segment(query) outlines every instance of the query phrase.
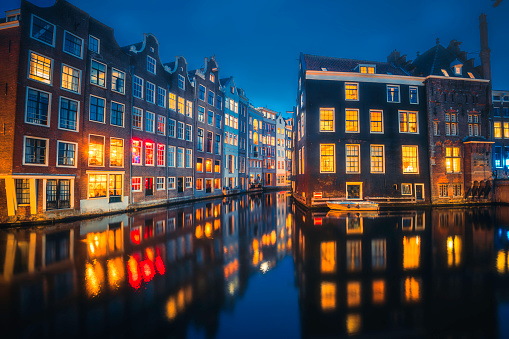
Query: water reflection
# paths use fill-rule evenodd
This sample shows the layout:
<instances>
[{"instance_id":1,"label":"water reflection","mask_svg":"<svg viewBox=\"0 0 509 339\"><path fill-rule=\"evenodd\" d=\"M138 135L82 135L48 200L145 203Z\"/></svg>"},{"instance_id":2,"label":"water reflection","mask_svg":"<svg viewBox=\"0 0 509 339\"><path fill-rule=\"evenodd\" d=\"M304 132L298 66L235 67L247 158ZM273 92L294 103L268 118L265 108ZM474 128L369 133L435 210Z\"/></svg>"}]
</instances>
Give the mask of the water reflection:
<instances>
[{"instance_id":1,"label":"water reflection","mask_svg":"<svg viewBox=\"0 0 509 339\"><path fill-rule=\"evenodd\" d=\"M307 211L292 203L286 191L205 201L167 209L163 208L61 225L0 231L0 320L7 337L60 336L89 337L93 336L144 337L161 334L171 337L236 337L235 333L281 333L277 336L331 337L379 333L389 337L396 336L432 337L447 334L453 338L475 333L485 337L509 336L499 319L508 307L509 249L509 211L508 207L366 213L345 213ZM290 278L294 283L283 288L265 284L277 274ZM277 315L272 321L257 321L258 317L273 310ZM298 302L299 308L283 302L286 297ZM271 300L262 306L257 300L267 297ZM283 261L293 259L293 266L282 266Z\"/></svg>"}]
</instances>

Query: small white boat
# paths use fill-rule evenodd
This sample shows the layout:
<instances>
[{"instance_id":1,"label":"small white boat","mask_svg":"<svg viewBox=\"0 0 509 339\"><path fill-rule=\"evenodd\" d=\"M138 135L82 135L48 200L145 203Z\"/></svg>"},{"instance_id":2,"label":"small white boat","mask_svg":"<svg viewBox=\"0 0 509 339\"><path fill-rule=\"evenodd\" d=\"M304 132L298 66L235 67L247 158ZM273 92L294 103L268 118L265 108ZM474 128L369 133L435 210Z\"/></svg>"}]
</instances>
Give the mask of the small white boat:
<instances>
[{"instance_id":1,"label":"small white boat","mask_svg":"<svg viewBox=\"0 0 509 339\"><path fill-rule=\"evenodd\" d=\"M327 205L330 209L334 210L349 211L377 211L379 208L379 204L369 201L326 201Z\"/></svg>"}]
</instances>

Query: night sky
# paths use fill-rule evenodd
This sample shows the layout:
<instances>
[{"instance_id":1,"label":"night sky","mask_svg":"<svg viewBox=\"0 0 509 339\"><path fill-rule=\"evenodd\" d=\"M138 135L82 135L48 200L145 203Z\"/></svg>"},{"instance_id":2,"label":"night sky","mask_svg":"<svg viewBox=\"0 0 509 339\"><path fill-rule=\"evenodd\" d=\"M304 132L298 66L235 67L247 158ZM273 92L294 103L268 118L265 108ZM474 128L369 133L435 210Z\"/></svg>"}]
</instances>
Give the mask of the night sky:
<instances>
[{"instance_id":1,"label":"night sky","mask_svg":"<svg viewBox=\"0 0 509 339\"><path fill-rule=\"evenodd\" d=\"M492 65L493 89L509 89L509 0L502 0L498 7L494 8L492 0L466 0L391 1L369 0L365 1L321 0L308 1L296 0L258 0L253 2L234 0L203 1L199 0L169 1L144 0L140 1L118 0L69 0L75 5L115 30L116 41L122 46L142 41L144 33L154 33L160 44L160 56L163 62L173 61L176 55L184 55L191 69L203 67L205 57L215 55L220 68L220 78L234 76L237 86L242 87L255 106L263 106L282 112L292 109L296 101L298 58L300 52L311 54L376 61L385 61L388 54L395 49L407 55L407 59L415 59L417 51L421 53L434 46L437 37L445 48L453 38L464 43L460 46L479 62L479 15L484 12L487 16ZM19 8L20 0L0 0L0 13L6 10ZM32 0L38 6L50 6L54 0Z\"/></svg>"}]
</instances>

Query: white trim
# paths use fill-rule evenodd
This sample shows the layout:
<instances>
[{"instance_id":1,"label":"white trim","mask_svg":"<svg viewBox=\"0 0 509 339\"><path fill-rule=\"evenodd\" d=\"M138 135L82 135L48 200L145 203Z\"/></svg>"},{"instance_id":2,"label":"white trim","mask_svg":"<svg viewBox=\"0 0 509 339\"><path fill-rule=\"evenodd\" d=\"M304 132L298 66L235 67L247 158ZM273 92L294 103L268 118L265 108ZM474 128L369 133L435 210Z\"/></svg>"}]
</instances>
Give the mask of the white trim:
<instances>
[{"instance_id":1,"label":"white trim","mask_svg":"<svg viewBox=\"0 0 509 339\"><path fill-rule=\"evenodd\" d=\"M322 133L331 133L335 132L335 108L321 107L319 107L319 132ZM332 124L332 130L321 130L321 123L322 119L321 118L321 114L322 110L332 110L333 115Z\"/></svg>"},{"instance_id":2,"label":"white trim","mask_svg":"<svg viewBox=\"0 0 509 339\"><path fill-rule=\"evenodd\" d=\"M63 140L57 140L56 155L56 163L55 161L56 167L71 168L77 168L78 156L78 143L74 142L67 141ZM74 161L75 165L74 166L60 165L58 164L59 156L58 151L59 153L59 143L75 144L75 152Z\"/></svg>"},{"instance_id":3,"label":"white trim","mask_svg":"<svg viewBox=\"0 0 509 339\"><path fill-rule=\"evenodd\" d=\"M355 108L345 108L345 133L360 133L360 110ZM349 111L356 111L357 113L357 131L347 131L347 116L346 112Z\"/></svg>"},{"instance_id":4,"label":"white trim","mask_svg":"<svg viewBox=\"0 0 509 339\"><path fill-rule=\"evenodd\" d=\"M370 147L370 174L385 174L385 167L386 163L385 156L385 145L383 144L371 144ZM371 164L372 154L372 148L373 146L380 147L382 147L382 152L383 166L383 170L380 172L374 172Z\"/></svg>"},{"instance_id":5,"label":"white trim","mask_svg":"<svg viewBox=\"0 0 509 339\"><path fill-rule=\"evenodd\" d=\"M44 44L53 47L55 47L56 35L56 25L49 22L36 15L32 14L31 19L30 32L30 36L31 38ZM33 18L36 17L41 20L53 26L53 40L52 38L53 43L52 44L48 44L48 43L33 37Z\"/></svg>"},{"instance_id":6,"label":"white trim","mask_svg":"<svg viewBox=\"0 0 509 339\"><path fill-rule=\"evenodd\" d=\"M401 195L410 196L412 196L414 192L413 191L413 187L412 183L401 183ZM403 193L403 185L406 185L410 187L410 193Z\"/></svg>"},{"instance_id":7,"label":"white trim","mask_svg":"<svg viewBox=\"0 0 509 339\"><path fill-rule=\"evenodd\" d=\"M419 134L419 129L420 131L419 124L419 112L417 111L402 110L398 110L398 129L400 134ZM401 127L400 114L402 113L406 113L407 117L407 128L409 125L408 113L415 113L416 115L416 132L409 132L411 131L403 132L401 131Z\"/></svg>"},{"instance_id":8,"label":"white trim","mask_svg":"<svg viewBox=\"0 0 509 339\"><path fill-rule=\"evenodd\" d=\"M60 88L63 90L70 92L70 93L81 94L81 88L82 76L83 72L81 70L66 64L62 63L61 68L61 83ZM78 90L77 92L63 87L63 67L66 66L70 68L79 72L79 79Z\"/></svg>"},{"instance_id":9,"label":"white trim","mask_svg":"<svg viewBox=\"0 0 509 339\"><path fill-rule=\"evenodd\" d=\"M89 34L89 39L87 43L87 50L91 51L95 53L100 54L100 46L101 40L98 38L94 36ZM90 49L89 47L90 43L90 37L91 37L97 40L98 42L98 49L96 53L95 51Z\"/></svg>"},{"instance_id":10,"label":"white trim","mask_svg":"<svg viewBox=\"0 0 509 339\"><path fill-rule=\"evenodd\" d=\"M110 121L109 125L117 127L121 127L124 128L125 126L125 121L126 113L125 104L118 102L112 100L111 102L110 100ZM123 111L122 126L114 124L113 125L111 120L112 116L112 104L115 103L122 106L123 107Z\"/></svg>"},{"instance_id":11,"label":"white trim","mask_svg":"<svg viewBox=\"0 0 509 339\"><path fill-rule=\"evenodd\" d=\"M409 103L414 105L418 105L419 103L419 90L418 86L409 86ZM417 100L417 102L413 103L411 101L411 89L414 88L417 90L416 96Z\"/></svg>"},{"instance_id":12,"label":"white trim","mask_svg":"<svg viewBox=\"0 0 509 339\"><path fill-rule=\"evenodd\" d=\"M168 145L168 158L170 154L170 148L173 148L174 152L173 153L173 166L170 166L170 162L168 160L168 167L175 168L177 168L176 159L177 148L176 146Z\"/></svg>"},{"instance_id":13,"label":"white trim","mask_svg":"<svg viewBox=\"0 0 509 339\"><path fill-rule=\"evenodd\" d=\"M91 59L90 66L90 73L89 71L90 76L89 83L92 85L97 86L101 88L107 88L107 71L108 67L107 64L105 64L94 59ZM92 83L92 73L91 75L92 67L92 62L96 62L105 66L104 86L100 86L102 85Z\"/></svg>"},{"instance_id":14,"label":"white trim","mask_svg":"<svg viewBox=\"0 0 509 339\"><path fill-rule=\"evenodd\" d=\"M344 93L345 97L345 101L359 101L360 99L360 86L358 82L345 82ZM357 99L348 99L346 98L347 92L346 86L348 85L356 85L357 97Z\"/></svg>"},{"instance_id":15,"label":"white trim","mask_svg":"<svg viewBox=\"0 0 509 339\"><path fill-rule=\"evenodd\" d=\"M166 182L166 177L156 177L156 191L158 191L165 190L166 188L165 184ZM163 186L163 188L157 188L158 184L159 184L158 181L160 179L164 179L162 180Z\"/></svg>"},{"instance_id":16,"label":"white trim","mask_svg":"<svg viewBox=\"0 0 509 339\"><path fill-rule=\"evenodd\" d=\"M84 39L73 34L66 30L64 30L63 39L62 51L67 54L71 55L80 59L83 59L84 41ZM69 34L81 40L80 56L76 56L76 55L69 52L65 50L65 42L66 34Z\"/></svg>"},{"instance_id":17,"label":"white trim","mask_svg":"<svg viewBox=\"0 0 509 339\"><path fill-rule=\"evenodd\" d=\"M141 111L141 124L140 128L134 127L133 123L132 125L132 120L131 123L132 129L137 130L143 131L144 123L144 118L143 109L139 108L140 107L133 106L133 109L131 113L131 120L134 115L134 111L137 110Z\"/></svg>"},{"instance_id":18,"label":"white trim","mask_svg":"<svg viewBox=\"0 0 509 339\"><path fill-rule=\"evenodd\" d=\"M130 157L130 161L133 166L143 166L143 141L139 139L131 139L131 148ZM140 142L140 163L134 163L133 160L133 154L134 142Z\"/></svg>"},{"instance_id":19,"label":"white trim","mask_svg":"<svg viewBox=\"0 0 509 339\"><path fill-rule=\"evenodd\" d=\"M25 114L24 123L29 124L37 126L50 127L51 115L51 113L52 93L40 90L39 89L27 86L26 88L25 95ZM27 117L28 99L28 89L45 93L49 95L48 102L48 110L47 125L38 124L30 122L27 121Z\"/></svg>"},{"instance_id":20,"label":"white trim","mask_svg":"<svg viewBox=\"0 0 509 339\"><path fill-rule=\"evenodd\" d=\"M146 81L145 86L145 98L146 102L148 102L157 105L156 100L156 90L157 86L153 83L148 81ZM149 91L148 86L149 88L148 84L152 85L153 87L153 97L154 101L149 101L148 98L147 92Z\"/></svg>"},{"instance_id":21,"label":"white trim","mask_svg":"<svg viewBox=\"0 0 509 339\"><path fill-rule=\"evenodd\" d=\"M417 201L416 190L417 192L416 188L417 186L421 186L422 188L422 200L425 200L425 190L424 183L415 183L414 186L414 195ZM424 218L424 213L423 215L423 220ZM420 198L419 200L421 200Z\"/></svg>"},{"instance_id":22,"label":"white trim","mask_svg":"<svg viewBox=\"0 0 509 339\"><path fill-rule=\"evenodd\" d=\"M336 173L336 148L334 143L330 144L319 144L320 148L320 155L319 153L320 158L319 160L320 162L319 167L321 175L322 173L327 174L332 174ZM322 146L333 146L333 171L322 171Z\"/></svg>"},{"instance_id":23,"label":"white trim","mask_svg":"<svg viewBox=\"0 0 509 339\"><path fill-rule=\"evenodd\" d=\"M145 124L145 132L153 134L156 134L155 126L156 120L156 114L153 112L151 112L147 110L145 112L145 121L147 121L147 116L149 113L153 115L154 119L153 120L152 128L152 132L146 130L147 124Z\"/></svg>"},{"instance_id":24,"label":"white trim","mask_svg":"<svg viewBox=\"0 0 509 339\"><path fill-rule=\"evenodd\" d=\"M156 151L155 149L156 143L152 141L145 141L145 148L144 146L145 154L145 162L142 164L145 166L155 166L156 162L155 156ZM147 164L147 144L152 144L153 146L152 151L153 149L152 159L153 163L151 164Z\"/></svg>"},{"instance_id":25,"label":"white trim","mask_svg":"<svg viewBox=\"0 0 509 339\"><path fill-rule=\"evenodd\" d=\"M148 55L147 56L147 69L146 67L147 72L148 72L155 75L157 74L157 60L154 58ZM153 60L154 70L152 73L151 69L150 71L148 66L149 64L149 59ZM152 62L151 63L152 65Z\"/></svg>"},{"instance_id":26,"label":"white trim","mask_svg":"<svg viewBox=\"0 0 509 339\"><path fill-rule=\"evenodd\" d=\"M134 75L133 74L132 82L133 86L132 90L132 94L133 98L144 99L144 93L143 88L144 90L144 79L138 76ZM136 96L135 95L134 84L135 86L135 79L137 78L141 80L141 92L140 90L141 95L140 97Z\"/></svg>"},{"instance_id":27,"label":"white trim","mask_svg":"<svg viewBox=\"0 0 509 339\"><path fill-rule=\"evenodd\" d=\"M143 183L143 177L131 177L131 191L134 192L142 192L143 190L143 185L142 187ZM133 183L133 179L140 179L140 189L138 190L133 190L132 187Z\"/></svg>"},{"instance_id":28,"label":"white trim","mask_svg":"<svg viewBox=\"0 0 509 339\"><path fill-rule=\"evenodd\" d=\"M81 102L64 96L60 96L59 99L58 121L57 125L57 129L67 131L69 131L77 133L79 132L79 127ZM61 102L62 98L72 101L76 102L77 103L76 122L76 130L68 129L60 127L60 120L61 106Z\"/></svg>"},{"instance_id":29,"label":"white trim","mask_svg":"<svg viewBox=\"0 0 509 339\"><path fill-rule=\"evenodd\" d=\"M107 103L106 99L95 95L90 94L89 105L89 109L88 113L89 117L89 121L92 122L104 124L107 124L105 123L106 115L106 107ZM90 110L91 102L91 97L96 97L96 98L104 100L104 106L103 119L102 123L101 121L91 120L90 117L91 108Z\"/></svg>"},{"instance_id":30,"label":"white trim","mask_svg":"<svg viewBox=\"0 0 509 339\"><path fill-rule=\"evenodd\" d=\"M401 103L401 89L399 84L396 85L392 84L386 84L386 102L389 103ZM390 86L393 87L397 87L398 91L398 96L397 101L389 101L388 94L388 90Z\"/></svg>"},{"instance_id":31,"label":"white trim","mask_svg":"<svg viewBox=\"0 0 509 339\"><path fill-rule=\"evenodd\" d=\"M168 180L167 190L176 190L176 177L168 177L167 182ZM173 188L170 188L169 181L170 178L174 179L173 180Z\"/></svg>"},{"instance_id":32,"label":"white trim","mask_svg":"<svg viewBox=\"0 0 509 339\"><path fill-rule=\"evenodd\" d=\"M157 143L156 146L156 163L155 161L156 167L166 167L166 159L167 155L166 150L166 144L164 143ZM163 147L163 164L161 165L158 164L158 149L159 145L162 145Z\"/></svg>"},{"instance_id":33,"label":"white trim","mask_svg":"<svg viewBox=\"0 0 509 339\"><path fill-rule=\"evenodd\" d=\"M382 109L371 109L369 110L370 126L370 134L384 134L384 113ZM372 131L372 127L371 122L372 124L371 113L374 112L381 112L381 116L382 130L381 132L376 132Z\"/></svg>"},{"instance_id":34,"label":"white trim","mask_svg":"<svg viewBox=\"0 0 509 339\"><path fill-rule=\"evenodd\" d=\"M42 138L33 136L25 135L23 137L23 154L22 163L23 165L32 166L42 166L46 167L48 166L49 152L49 139L47 138ZM27 163L25 162L26 140L27 138L43 140L46 140L46 148L45 163L43 164L37 164Z\"/></svg>"},{"instance_id":35,"label":"white trim","mask_svg":"<svg viewBox=\"0 0 509 339\"><path fill-rule=\"evenodd\" d=\"M125 164L125 141L123 138L113 137L110 136L109 151L110 151L109 162L109 167L118 168L124 168ZM122 140L122 149L123 157L122 166L119 166L111 165L111 140L113 139ZM132 156L132 153L131 154Z\"/></svg>"},{"instance_id":36,"label":"white trim","mask_svg":"<svg viewBox=\"0 0 509 339\"><path fill-rule=\"evenodd\" d=\"M27 79L40 83L51 86L53 85L53 80L54 76L53 73L54 63L54 59L51 58L39 53L29 50L28 53L28 64L27 75ZM44 81L38 80L30 77L31 59L31 53L41 56L50 60L51 60L50 73L50 82L48 83Z\"/></svg>"},{"instance_id":37,"label":"white trim","mask_svg":"<svg viewBox=\"0 0 509 339\"><path fill-rule=\"evenodd\" d=\"M126 73L120 70L113 67L112 66L111 75L111 88L112 92L118 93L124 95L125 95L126 89ZM123 88L123 92L118 91L113 89L113 72L115 71L121 73L124 75L123 82L124 80Z\"/></svg>"},{"instance_id":38,"label":"white trim","mask_svg":"<svg viewBox=\"0 0 509 339\"><path fill-rule=\"evenodd\" d=\"M361 172L361 151L360 144L345 144L345 174L360 174ZM347 150L348 146L356 146L358 150L358 154L357 159L358 157L358 171L348 171L348 166L347 157L348 159Z\"/></svg>"},{"instance_id":39,"label":"white trim","mask_svg":"<svg viewBox=\"0 0 509 339\"><path fill-rule=\"evenodd\" d=\"M345 196L347 200L362 200L363 198L363 182L346 182L345 185ZM348 196L348 186L356 186L359 185L360 187L360 198L354 199L349 199Z\"/></svg>"},{"instance_id":40,"label":"white trim","mask_svg":"<svg viewBox=\"0 0 509 339\"><path fill-rule=\"evenodd\" d=\"M104 135L90 134L88 136L88 141L89 149L90 147L90 136L95 136L104 138L103 139L103 153L102 164L104 165L90 165L90 149L89 150L88 154L87 155L87 163L88 167L105 167L105 155L106 151L105 146L105 137ZM87 172L88 174L88 171Z\"/></svg>"}]
</instances>

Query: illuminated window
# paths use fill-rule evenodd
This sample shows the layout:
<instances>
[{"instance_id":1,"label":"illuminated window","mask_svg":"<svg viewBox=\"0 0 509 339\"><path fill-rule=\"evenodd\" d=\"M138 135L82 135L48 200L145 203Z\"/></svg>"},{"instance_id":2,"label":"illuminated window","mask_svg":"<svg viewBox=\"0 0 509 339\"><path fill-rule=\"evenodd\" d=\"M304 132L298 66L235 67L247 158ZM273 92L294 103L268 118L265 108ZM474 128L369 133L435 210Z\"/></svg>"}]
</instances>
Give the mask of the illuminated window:
<instances>
[{"instance_id":1,"label":"illuminated window","mask_svg":"<svg viewBox=\"0 0 509 339\"><path fill-rule=\"evenodd\" d=\"M502 125L500 121L496 121L493 123L494 129L494 137L497 138L502 138Z\"/></svg>"},{"instance_id":2,"label":"illuminated window","mask_svg":"<svg viewBox=\"0 0 509 339\"><path fill-rule=\"evenodd\" d=\"M140 192L142 191L142 187L141 184L142 178L140 177L132 177L132 191L135 192Z\"/></svg>"},{"instance_id":3,"label":"illuminated window","mask_svg":"<svg viewBox=\"0 0 509 339\"><path fill-rule=\"evenodd\" d=\"M403 270L411 269L415 269L419 268L420 264L420 244L421 244L419 236L414 236L410 237L404 236L403 239Z\"/></svg>"},{"instance_id":4,"label":"illuminated window","mask_svg":"<svg viewBox=\"0 0 509 339\"><path fill-rule=\"evenodd\" d=\"M348 307L355 307L360 305L361 303L361 286L360 282L348 282L347 285L347 303Z\"/></svg>"},{"instance_id":5,"label":"illuminated window","mask_svg":"<svg viewBox=\"0 0 509 339\"><path fill-rule=\"evenodd\" d=\"M133 93L132 93L134 97L142 99L143 97L143 84L144 80L141 78L137 76L134 76L133 79Z\"/></svg>"},{"instance_id":6,"label":"illuminated window","mask_svg":"<svg viewBox=\"0 0 509 339\"><path fill-rule=\"evenodd\" d=\"M155 125L155 114L151 112L147 111L146 110L145 117L145 126L146 132L153 133L154 133Z\"/></svg>"},{"instance_id":7,"label":"illuminated window","mask_svg":"<svg viewBox=\"0 0 509 339\"><path fill-rule=\"evenodd\" d=\"M48 84L51 84L52 78L52 70L53 60L44 56L32 52L30 53L29 68L29 78L38 81Z\"/></svg>"},{"instance_id":8,"label":"illuminated window","mask_svg":"<svg viewBox=\"0 0 509 339\"><path fill-rule=\"evenodd\" d=\"M106 65L102 63L98 62L94 60L91 60L90 81L90 83L101 87L106 87Z\"/></svg>"},{"instance_id":9,"label":"illuminated window","mask_svg":"<svg viewBox=\"0 0 509 339\"><path fill-rule=\"evenodd\" d=\"M462 73L462 66L463 65L459 64L454 66L455 74L457 75L461 75Z\"/></svg>"},{"instance_id":10,"label":"illuminated window","mask_svg":"<svg viewBox=\"0 0 509 339\"><path fill-rule=\"evenodd\" d=\"M110 141L110 166L115 167L123 167L124 151L124 143L123 139L111 138Z\"/></svg>"},{"instance_id":11,"label":"illuminated window","mask_svg":"<svg viewBox=\"0 0 509 339\"><path fill-rule=\"evenodd\" d=\"M176 149L175 146L168 146L168 167L175 167L175 163L176 151L175 153Z\"/></svg>"},{"instance_id":12,"label":"illuminated window","mask_svg":"<svg viewBox=\"0 0 509 339\"><path fill-rule=\"evenodd\" d=\"M402 157L403 173L419 173L418 158L418 146L402 146Z\"/></svg>"},{"instance_id":13,"label":"illuminated window","mask_svg":"<svg viewBox=\"0 0 509 339\"><path fill-rule=\"evenodd\" d=\"M185 115L185 99L182 97L178 97L178 113Z\"/></svg>"},{"instance_id":14,"label":"illuminated window","mask_svg":"<svg viewBox=\"0 0 509 339\"><path fill-rule=\"evenodd\" d=\"M371 145L371 173L383 173L385 172L384 149L384 145Z\"/></svg>"},{"instance_id":15,"label":"illuminated window","mask_svg":"<svg viewBox=\"0 0 509 339\"><path fill-rule=\"evenodd\" d=\"M179 74L178 77L178 88L179 88L183 90L185 89L185 78L183 76Z\"/></svg>"},{"instance_id":16,"label":"illuminated window","mask_svg":"<svg viewBox=\"0 0 509 339\"><path fill-rule=\"evenodd\" d=\"M327 311L334 310L336 307L336 283L332 282L322 282L321 285L321 304L322 310Z\"/></svg>"},{"instance_id":17,"label":"illuminated window","mask_svg":"<svg viewBox=\"0 0 509 339\"><path fill-rule=\"evenodd\" d=\"M89 174L88 189L88 198L97 198L106 197L107 195L107 175L105 174Z\"/></svg>"},{"instance_id":18,"label":"illuminated window","mask_svg":"<svg viewBox=\"0 0 509 339\"><path fill-rule=\"evenodd\" d=\"M216 178L215 180L214 178L214 189L221 189L222 187L221 183L221 179L220 178Z\"/></svg>"},{"instance_id":19,"label":"illuminated window","mask_svg":"<svg viewBox=\"0 0 509 339\"><path fill-rule=\"evenodd\" d=\"M165 145L163 144L157 144L157 166L165 166L165 157L166 159Z\"/></svg>"},{"instance_id":20,"label":"illuminated window","mask_svg":"<svg viewBox=\"0 0 509 339\"><path fill-rule=\"evenodd\" d=\"M204 122L204 115L205 111L204 107L200 106L198 108L198 121L203 122Z\"/></svg>"},{"instance_id":21,"label":"illuminated window","mask_svg":"<svg viewBox=\"0 0 509 339\"><path fill-rule=\"evenodd\" d=\"M460 161L461 163L460 152L460 148L458 147L446 147L446 169L447 173L459 173L461 170Z\"/></svg>"},{"instance_id":22,"label":"illuminated window","mask_svg":"<svg viewBox=\"0 0 509 339\"><path fill-rule=\"evenodd\" d=\"M421 279L417 279L413 277L407 277L404 281L404 289L405 301L408 302L416 302L420 300L420 295Z\"/></svg>"},{"instance_id":23,"label":"illuminated window","mask_svg":"<svg viewBox=\"0 0 509 339\"><path fill-rule=\"evenodd\" d=\"M196 190L202 191L203 189L203 179L201 178L197 178L196 181L196 186L195 184Z\"/></svg>"},{"instance_id":24,"label":"illuminated window","mask_svg":"<svg viewBox=\"0 0 509 339\"><path fill-rule=\"evenodd\" d=\"M141 165L141 161L142 155L141 156L142 145L142 141L137 140L133 140L132 143L132 164L139 165Z\"/></svg>"},{"instance_id":25,"label":"illuminated window","mask_svg":"<svg viewBox=\"0 0 509 339\"><path fill-rule=\"evenodd\" d=\"M449 184L439 184L439 197L447 197L449 196L448 189Z\"/></svg>"},{"instance_id":26,"label":"illuminated window","mask_svg":"<svg viewBox=\"0 0 509 339\"><path fill-rule=\"evenodd\" d=\"M30 88L27 88L27 98L26 109L25 122L40 125L48 126L48 118L50 111L50 102L51 94Z\"/></svg>"},{"instance_id":27,"label":"illuminated window","mask_svg":"<svg viewBox=\"0 0 509 339\"><path fill-rule=\"evenodd\" d=\"M199 172L203 172L203 158L197 158L196 163L196 171Z\"/></svg>"},{"instance_id":28,"label":"illuminated window","mask_svg":"<svg viewBox=\"0 0 509 339\"><path fill-rule=\"evenodd\" d=\"M215 160L215 167L214 169L215 173L220 173L221 169L220 166L220 160Z\"/></svg>"},{"instance_id":29,"label":"illuminated window","mask_svg":"<svg viewBox=\"0 0 509 339\"><path fill-rule=\"evenodd\" d=\"M152 83L148 81L146 81L146 101L151 103L155 103L155 85Z\"/></svg>"},{"instance_id":30,"label":"illuminated window","mask_svg":"<svg viewBox=\"0 0 509 339\"><path fill-rule=\"evenodd\" d=\"M399 133L418 133L418 127L417 120L418 114L417 112L399 111L400 123L399 127L400 127Z\"/></svg>"},{"instance_id":31,"label":"illuminated window","mask_svg":"<svg viewBox=\"0 0 509 339\"><path fill-rule=\"evenodd\" d=\"M387 102L392 102L399 103L400 101L400 89L399 85L387 85Z\"/></svg>"},{"instance_id":32,"label":"illuminated window","mask_svg":"<svg viewBox=\"0 0 509 339\"><path fill-rule=\"evenodd\" d=\"M166 118L164 116L158 115L157 118L157 134L164 135L165 135L166 128L164 127L166 126L165 122Z\"/></svg>"},{"instance_id":33,"label":"illuminated window","mask_svg":"<svg viewBox=\"0 0 509 339\"><path fill-rule=\"evenodd\" d=\"M320 131L334 131L334 109L332 108L320 108Z\"/></svg>"},{"instance_id":34,"label":"illuminated window","mask_svg":"<svg viewBox=\"0 0 509 339\"><path fill-rule=\"evenodd\" d=\"M369 74L374 74L375 72L375 66L360 66L359 69L360 69L360 73Z\"/></svg>"},{"instance_id":35,"label":"illuminated window","mask_svg":"<svg viewBox=\"0 0 509 339\"><path fill-rule=\"evenodd\" d=\"M104 166L104 136L90 135L89 138L89 160L88 162L89 166Z\"/></svg>"},{"instance_id":36,"label":"illuminated window","mask_svg":"<svg viewBox=\"0 0 509 339\"><path fill-rule=\"evenodd\" d=\"M175 111L176 111L176 96L175 94L170 92L169 94L168 92L169 104L169 109Z\"/></svg>"},{"instance_id":37,"label":"illuminated window","mask_svg":"<svg viewBox=\"0 0 509 339\"><path fill-rule=\"evenodd\" d=\"M504 122L503 124L504 138L509 139L509 122Z\"/></svg>"},{"instance_id":38,"label":"illuminated window","mask_svg":"<svg viewBox=\"0 0 509 339\"><path fill-rule=\"evenodd\" d=\"M372 300L374 304L383 304L385 301L385 281L383 280L374 280L372 283L372 294L373 292Z\"/></svg>"},{"instance_id":39,"label":"illuminated window","mask_svg":"<svg viewBox=\"0 0 509 339\"><path fill-rule=\"evenodd\" d=\"M154 143L150 142L145 142L145 165L148 165L153 166L154 164Z\"/></svg>"},{"instance_id":40,"label":"illuminated window","mask_svg":"<svg viewBox=\"0 0 509 339\"><path fill-rule=\"evenodd\" d=\"M335 145L333 144L321 144L320 147L320 172L323 173L334 173L335 171Z\"/></svg>"},{"instance_id":41,"label":"illuminated window","mask_svg":"<svg viewBox=\"0 0 509 339\"><path fill-rule=\"evenodd\" d=\"M345 83L345 100L355 100L355 101L359 100L359 95L358 91L359 85L358 83Z\"/></svg>"},{"instance_id":42,"label":"illuminated window","mask_svg":"<svg viewBox=\"0 0 509 339\"><path fill-rule=\"evenodd\" d=\"M348 271L357 271L361 270L362 266L362 249L360 240L348 240L346 246L347 244L346 253L346 263Z\"/></svg>"},{"instance_id":43,"label":"illuminated window","mask_svg":"<svg viewBox=\"0 0 509 339\"><path fill-rule=\"evenodd\" d=\"M402 183L401 186L401 194L404 195L412 195L412 184L406 183Z\"/></svg>"},{"instance_id":44,"label":"illuminated window","mask_svg":"<svg viewBox=\"0 0 509 339\"><path fill-rule=\"evenodd\" d=\"M147 56L147 71L152 72L150 73L156 74L156 60L153 58L149 56Z\"/></svg>"},{"instance_id":45,"label":"illuminated window","mask_svg":"<svg viewBox=\"0 0 509 339\"><path fill-rule=\"evenodd\" d=\"M126 107L122 104L111 101L111 105L110 124L116 126L123 127L124 121L124 107Z\"/></svg>"},{"instance_id":46,"label":"illuminated window","mask_svg":"<svg viewBox=\"0 0 509 339\"><path fill-rule=\"evenodd\" d=\"M124 94L125 90L124 84L125 82L125 73L120 71L113 68L112 69L112 91L113 91Z\"/></svg>"},{"instance_id":47,"label":"illuminated window","mask_svg":"<svg viewBox=\"0 0 509 339\"><path fill-rule=\"evenodd\" d=\"M62 73L61 86L62 88L73 92L78 93L80 92L80 81L81 71L77 69L71 67L64 64L62 64Z\"/></svg>"},{"instance_id":48,"label":"illuminated window","mask_svg":"<svg viewBox=\"0 0 509 339\"><path fill-rule=\"evenodd\" d=\"M57 166L69 166L73 167L76 166L76 150L77 144L67 142L57 141Z\"/></svg>"},{"instance_id":49,"label":"illuminated window","mask_svg":"<svg viewBox=\"0 0 509 339\"><path fill-rule=\"evenodd\" d=\"M54 46L55 32L56 32L55 25L52 24L42 19L32 15L31 37L42 42L51 46Z\"/></svg>"},{"instance_id":50,"label":"illuminated window","mask_svg":"<svg viewBox=\"0 0 509 339\"><path fill-rule=\"evenodd\" d=\"M383 127L383 112L379 110L370 110L370 133L382 133L384 132Z\"/></svg>"},{"instance_id":51,"label":"illuminated window","mask_svg":"<svg viewBox=\"0 0 509 339\"><path fill-rule=\"evenodd\" d=\"M345 130L346 132L357 133L359 132L359 112L358 110L350 109L346 109L345 114Z\"/></svg>"},{"instance_id":52,"label":"illuminated window","mask_svg":"<svg viewBox=\"0 0 509 339\"><path fill-rule=\"evenodd\" d=\"M210 73L209 75L209 79L211 82L215 82L215 78L214 74Z\"/></svg>"},{"instance_id":53,"label":"illuminated window","mask_svg":"<svg viewBox=\"0 0 509 339\"><path fill-rule=\"evenodd\" d=\"M211 173L212 171L212 160L210 159L206 159L205 164L205 170L207 173Z\"/></svg>"},{"instance_id":54,"label":"illuminated window","mask_svg":"<svg viewBox=\"0 0 509 339\"><path fill-rule=\"evenodd\" d=\"M336 271L336 243L334 242L322 242L321 245L321 272L324 273L331 273Z\"/></svg>"},{"instance_id":55,"label":"illuminated window","mask_svg":"<svg viewBox=\"0 0 509 339\"><path fill-rule=\"evenodd\" d=\"M360 145L346 145L346 173L360 173Z\"/></svg>"},{"instance_id":56,"label":"illuminated window","mask_svg":"<svg viewBox=\"0 0 509 339\"><path fill-rule=\"evenodd\" d=\"M169 137L175 138L176 128L176 121L172 119L168 119L168 124L169 128L168 132Z\"/></svg>"}]
</instances>

